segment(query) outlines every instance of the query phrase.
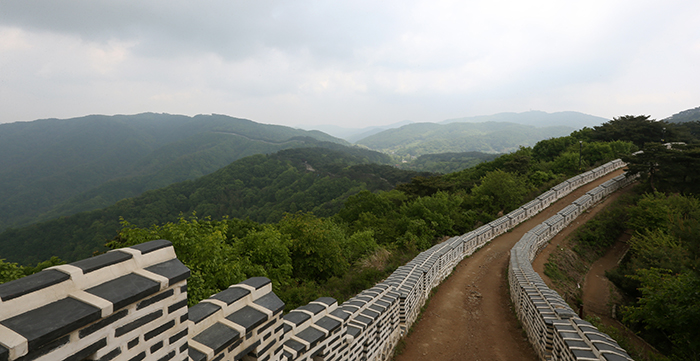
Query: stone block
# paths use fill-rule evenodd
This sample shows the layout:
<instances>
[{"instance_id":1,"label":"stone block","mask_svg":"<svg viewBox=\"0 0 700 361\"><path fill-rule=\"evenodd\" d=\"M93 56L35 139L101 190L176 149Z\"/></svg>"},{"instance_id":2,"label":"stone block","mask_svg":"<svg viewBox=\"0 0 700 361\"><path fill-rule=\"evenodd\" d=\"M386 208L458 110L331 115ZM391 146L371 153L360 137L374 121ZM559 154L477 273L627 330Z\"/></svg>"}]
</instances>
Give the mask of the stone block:
<instances>
[{"instance_id":1,"label":"stone block","mask_svg":"<svg viewBox=\"0 0 700 361\"><path fill-rule=\"evenodd\" d=\"M255 328L260 325L268 319L268 316L264 313L261 312L250 306L245 306L239 310L232 313L226 317L226 319L244 327L247 333L251 331Z\"/></svg>"},{"instance_id":2,"label":"stone block","mask_svg":"<svg viewBox=\"0 0 700 361\"><path fill-rule=\"evenodd\" d=\"M154 281L136 274L129 274L113 280L85 290L85 291L94 295L112 302L115 310L119 309L155 293L160 290L160 284Z\"/></svg>"},{"instance_id":3,"label":"stone block","mask_svg":"<svg viewBox=\"0 0 700 361\"><path fill-rule=\"evenodd\" d=\"M117 251L112 251L104 254L82 260L70 264L73 266L80 268L83 272L85 274L98 270L105 267L126 261L132 258L132 255L128 253Z\"/></svg>"},{"instance_id":4,"label":"stone block","mask_svg":"<svg viewBox=\"0 0 700 361\"><path fill-rule=\"evenodd\" d=\"M178 259L176 258L171 260L164 262L145 268L146 270L165 277L169 279L169 285L174 285L174 284L187 279L190 275L190 270Z\"/></svg>"},{"instance_id":5,"label":"stone block","mask_svg":"<svg viewBox=\"0 0 700 361\"><path fill-rule=\"evenodd\" d=\"M140 251L142 255L144 255L157 250L168 247L172 246L172 242L165 240L155 240L139 244L129 247L130 248Z\"/></svg>"},{"instance_id":6,"label":"stone block","mask_svg":"<svg viewBox=\"0 0 700 361\"><path fill-rule=\"evenodd\" d=\"M218 322L213 325L192 338L194 340L214 350L214 354L218 354L224 350L229 346L238 340L241 336L239 332Z\"/></svg>"},{"instance_id":7,"label":"stone block","mask_svg":"<svg viewBox=\"0 0 700 361\"><path fill-rule=\"evenodd\" d=\"M19 297L56 284L69 280L70 276L57 270L51 270L49 269L6 283L0 284L0 300L5 301Z\"/></svg>"},{"instance_id":8,"label":"stone block","mask_svg":"<svg viewBox=\"0 0 700 361\"><path fill-rule=\"evenodd\" d=\"M222 308L218 305L207 302L201 302L188 309L189 312L188 319L196 324L200 322L215 313Z\"/></svg>"},{"instance_id":9,"label":"stone block","mask_svg":"<svg viewBox=\"0 0 700 361\"><path fill-rule=\"evenodd\" d=\"M101 310L95 307L71 298L64 299L50 303L44 306L7 319L0 322L3 325L21 335L27 339L30 352L43 344L65 335L101 318Z\"/></svg>"}]
</instances>

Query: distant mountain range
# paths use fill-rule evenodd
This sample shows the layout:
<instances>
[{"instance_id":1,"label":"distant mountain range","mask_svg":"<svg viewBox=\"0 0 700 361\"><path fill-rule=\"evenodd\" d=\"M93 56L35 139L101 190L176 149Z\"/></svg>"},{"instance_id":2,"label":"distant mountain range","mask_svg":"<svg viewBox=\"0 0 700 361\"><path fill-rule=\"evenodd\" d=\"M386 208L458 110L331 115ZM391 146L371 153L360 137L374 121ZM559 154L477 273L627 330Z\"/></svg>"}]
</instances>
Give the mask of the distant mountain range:
<instances>
[{"instance_id":1,"label":"distant mountain range","mask_svg":"<svg viewBox=\"0 0 700 361\"><path fill-rule=\"evenodd\" d=\"M440 124L446 124L459 122L466 123L501 122L513 123L537 127L564 126L572 128L573 130L585 127L591 127L596 126L608 121L609 119L604 118L571 111L550 113L539 111L529 111L520 113L507 112L491 115L487 115L450 119L437 123ZM303 129L315 129L345 140L352 143L357 143L363 139L389 129L399 128L405 125L413 124L413 122L407 120L383 126L375 126L360 128L352 128L342 127L335 125L303 125L297 126Z\"/></svg>"},{"instance_id":2,"label":"distant mountain range","mask_svg":"<svg viewBox=\"0 0 700 361\"><path fill-rule=\"evenodd\" d=\"M400 128L387 130L360 140L357 144L365 146L371 149L404 157L415 157L425 154L432 154L456 152L470 152L474 151L490 153L504 153L516 150L521 146L533 146L537 141L570 134L575 128L564 126L554 126L539 128L532 126L510 123L497 122L471 123L456 122L447 124L425 123L417 123L406 125Z\"/></svg>"},{"instance_id":3,"label":"distant mountain range","mask_svg":"<svg viewBox=\"0 0 700 361\"><path fill-rule=\"evenodd\" d=\"M108 206L124 198L136 196L148 190L163 187L176 182L197 178L214 171L240 158L255 154L273 153L283 149L313 146L322 141L348 145L345 141L318 131L306 131L283 126L261 124L249 120L220 115L198 115L193 117L178 115L146 113L134 115L118 115L112 116L94 115L69 119L52 119L0 124L0 231L8 227L16 227L44 220Z\"/></svg>"},{"instance_id":4,"label":"distant mountain range","mask_svg":"<svg viewBox=\"0 0 700 361\"><path fill-rule=\"evenodd\" d=\"M373 126L361 128L350 128L327 124L323 125L299 125L298 127L302 129L313 130L317 130L345 140L351 143L355 143L359 140L386 130L400 127L412 123L411 121L407 120L383 126Z\"/></svg>"},{"instance_id":5,"label":"distant mountain range","mask_svg":"<svg viewBox=\"0 0 700 361\"><path fill-rule=\"evenodd\" d=\"M505 122L540 127L564 126L573 128L574 130L586 127L592 128L593 126L597 126L610 120L605 118L589 115L583 113L570 111L550 113L539 111L530 111L519 113L507 112L484 116L479 116L451 119L439 123L446 124L458 122L478 123L487 122Z\"/></svg>"}]
</instances>

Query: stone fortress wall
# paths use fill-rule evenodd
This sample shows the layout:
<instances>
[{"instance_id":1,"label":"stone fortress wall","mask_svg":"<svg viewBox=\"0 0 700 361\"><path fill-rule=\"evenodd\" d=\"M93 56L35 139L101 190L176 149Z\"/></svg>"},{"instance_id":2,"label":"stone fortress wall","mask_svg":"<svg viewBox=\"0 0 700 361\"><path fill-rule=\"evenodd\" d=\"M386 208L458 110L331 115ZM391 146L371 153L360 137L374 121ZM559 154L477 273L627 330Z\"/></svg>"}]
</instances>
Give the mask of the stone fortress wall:
<instances>
[{"instance_id":1,"label":"stone fortress wall","mask_svg":"<svg viewBox=\"0 0 700 361\"><path fill-rule=\"evenodd\" d=\"M559 212L525 234L511 250L509 266L509 281L511 298L518 316L526 332L531 343L541 359L554 361L561 360L605 360L612 361L633 359L614 340L577 315L557 292L551 290L534 270L531 263L537 255L558 232L569 224L580 214L609 194L630 184L633 180L622 175L612 179L593 189Z\"/></svg>"},{"instance_id":2,"label":"stone fortress wall","mask_svg":"<svg viewBox=\"0 0 700 361\"><path fill-rule=\"evenodd\" d=\"M624 166L622 161L616 160L565 181L514 211L475 230L433 246L399 268L385 280L339 305L334 298L323 297L283 315L284 303L273 293L269 278L255 277L234 285L188 309L186 300L188 269L177 259L170 241L159 240L117 250L67 265L57 266L18 280L0 285L0 361L65 360L183 361L276 360L322 361L341 360L388 360L399 340L415 321L431 290L443 281L459 262L499 235L513 228L578 187ZM549 239L586 209L606 195L628 183L624 176L618 176L593 190L526 234L511 252L509 279L514 304L530 340L543 360L629 360L629 356L611 339L577 317L556 292L549 290L532 268L530 262Z\"/></svg>"}]
</instances>

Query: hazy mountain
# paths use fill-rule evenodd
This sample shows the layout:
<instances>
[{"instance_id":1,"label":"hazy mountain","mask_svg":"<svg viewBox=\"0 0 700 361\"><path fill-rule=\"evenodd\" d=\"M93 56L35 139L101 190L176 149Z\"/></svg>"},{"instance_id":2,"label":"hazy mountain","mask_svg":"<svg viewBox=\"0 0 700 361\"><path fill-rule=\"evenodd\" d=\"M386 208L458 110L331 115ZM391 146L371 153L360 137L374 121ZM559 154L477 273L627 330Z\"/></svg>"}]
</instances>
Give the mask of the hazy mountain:
<instances>
[{"instance_id":1,"label":"hazy mountain","mask_svg":"<svg viewBox=\"0 0 700 361\"><path fill-rule=\"evenodd\" d=\"M401 170L388 165L376 164L390 162L390 156L357 147L349 147L327 142L318 142L321 147L290 149L267 155L259 154L240 159L208 175L147 192L137 197L124 199L107 208L80 213L19 228L8 229L0 234L0 255L8 261L33 264L56 255L68 262L87 257L95 251L104 249L105 241L116 236L120 226L118 218L122 217L134 225L143 227L177 220L180 215L188 216L195 212L197 216L217 219L226 216L263 222L278 222L285 212L312 212L319 216L329 216L337 212L346 198L362 190L390 190L399 183L408 182L413 176L430 174Z\"/></svg>"},{"instance_id":2,"label":"hazy mountain","mask_svg":"<svg viewBox=\"0 0 700 361\"><path fill-rule=\"evenodd\" d=\"M360 128L348 128L335 125L331 125L327 124L323 125L298 125L299 128L310 130L314 129L348 141L349 142L354 143L361 139L388 129L396 128L413 123L410 121L406 120L399 122L382 126L375 126Z\"/></svg>"},{"instance_id":3,"label":"hazy mountain","mask_svg":"<svg viewBox=\"0 0 700 361\"><path fill-rule=\"evenodd\" d=\"M580 129L584 127L593 127L609 121L609 119L604 118L571 111L550 113L539 111L529 111L520 113L507 112L484 116L478 116L444 120L441 124L446 124L458 122L478 123L487 122L506 122L533 126L538 127L561 126L566 126L575 129Z\"/></svg>"},{"instance_id":4,"label":"hazy mountain","mask_svg":"<svg viewBox=\"0 0 700 361\"><path fill-rule=\"evenodd\" d=\"M447 124L425 123L415 123L396 129L390 129L358 141L357 144L367 146L368 148L402 156L416 157L425 154L431 154L474 151L490 153L503 153L515 150L520 146L532 146L539 140L568 135L575 128L564 126L555 126L539 128L532 126L511 123L495 122L473 123L455 122Z\"/></svg>"},{"instance_id":5,"label":"hazy mountain","mask_svg":"<svg viewBox=\"0 0 700 361\"><path fill-rule=\"evenodd\" d=\"M283 126L260 124L249 120L220 115L198 115L193 117L177 115L145 113L136 115L120 115L112 116L94 115L69 119L52 119L0 124L0 230L10 226L16 227L40 220L108 206L121 199L137 195L145 191L210 173L242 157L260 153L272 153L283 149L313 145L320 140L348 144L344 141L318 131L306 131Z\"/></svg>"},{"instance_id":6,"label":"hazy mountain","mask_svg":"<svg viewBox=\"0 0 700 361\"><path fill-rule=\"evenodd\" d=\"M670 118L662 119L670 123L681 123L695 121L700 121L700 107L691 109L685 110L673 115Z\"/></svg>"}]
</instances>

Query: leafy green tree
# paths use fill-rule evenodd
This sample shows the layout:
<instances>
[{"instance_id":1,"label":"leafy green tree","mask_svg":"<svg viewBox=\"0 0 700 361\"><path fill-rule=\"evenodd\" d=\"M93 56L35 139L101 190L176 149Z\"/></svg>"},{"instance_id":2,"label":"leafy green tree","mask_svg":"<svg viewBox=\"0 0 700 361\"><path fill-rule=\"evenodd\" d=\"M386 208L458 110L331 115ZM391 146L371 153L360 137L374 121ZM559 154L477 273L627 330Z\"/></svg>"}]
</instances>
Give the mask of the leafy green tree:
<instances>
[{"instance_id":1,"label":"leafy green tree","mask_svg":"<svg viewBox=\"0 0 700 361\"><path fill-rule=\"evenodd\" d=\"M162 226L154 225L149 228L137 228L126 221L122 221L122 229L116 239L107 245L114 249L158 239L166 239L172 242L179 259L190 269L191 275L188 281L188 303L192 305L209 296L248 278L244 271L240 256L236 250L225 238L228 231L228 224L222 221L216 222L209 219L200 219L193 215L188 219L181 217L177 223L167 223Z\"/></svg>"},{"instance_id":2,"label":"leafy green tree","mask_svg":"<svg viewBox=\"0 0 700 361\"><path fill-rule=\"evenodd\" d=\"M245 259L244 272L248 275L264 276L270 278L275 284L288 284L291 277L293 268L292 264L291 253L289 249L290 244L290 240L279 232L275 226L271 225L262 225L261 229L257 230L252 230L235 243L234 246L241 257Z\"/></svg>"},{"instance_id":3,"label":"leafy green tree","mask_svg":"<svg viewBox=\"0 0 700 361\"><path fill-rule=\"evenodd\" d=\"M562 154L555 159L552 164L552 171L558 174L573 175L581 173L579 169L588 167L588 162L584 159L582 157L577 150L576 152L568 151ZM581 164L581 168L579 168L579 164Z\"/></svg>"},{"instance_id":4,"label":"leafy green tree","mask_svg":"<svg viewBox=\"0 0 700 361\"><path fill-rule=\"evenodd\" d=\"M640 116L624 115L626 116L617 117L610 121L599 126L594 127L594 131L588 135L592 140L599 141L608 141L625 140L633 142L637 147L642 148L646 143L653 142L667 141L675 137L671 126L664 121L657 121L647 116Z\"/></svg>"},{"instance_id":5,"label":"leafy green tree","mask_svg":"<svg viewBox=\"0 0 700 361\"><path fill-rule=\"evenodd\" d=\"M6 262L2 259L0 259L0 284L14 280L25 276L24 268L16 263Z\"/></svg>"},{"instance_id":6,"label":"leafy green tree","mask_svg":"<svg viewBox=\"0 0 700 361\"><path fill-rule=\"evenodd\" d=\"M563 152L575 144L578 144L578 140L570 136L563 137L553 138L540 141L532 147L532 153L535 160L543 162L547 162L552 161L556 158Z\"/></svg>"},{"instance_id":7,"label":"leafy green tree","mask_svg":"<svg viewBox=\"0 0 700 361\"><path fill-rule=\"evenodd\" d=\"M345 257L351 265L352 264L359 260L364 256L368 255L375 251L379 247L374 237L374 231L370 229L356 232L349 237L347 237L341 245L345 253Z\"/></svg>"},{"instance_id":8,"label":"leafy green tree","mask_svg":"<svg viewBox=\"0 0 700 361\"><path fill-rule=\"evenodd\" d=\"M695 273L687 272L675 274L667 270L655 268L638 270L634 278L640 282L642 296L635 305L623 308L624 321L642 326L645 330L645 337L653 344L662 349L666 354L670 354L674 360L700 360L700 304L700 279Z\"/></svg>"},{"instance_id":9,"label":"leafy green tree","mask_svg":"<svg viewBox=\"0 0 700 361\"><path fill-rule=\"evenodd\" d=\"M282 234L290 238L290 247L294 277L318 281L322 281L334 276L339 276L347 269L348 263L344 256L342 245L344 241L345 234L340 227L330 220L318 218L309 213L296 213L286 215L278 224L279 229Z\"/></svg>"},{"instance_id":10,"label":"leafy green tree","mask_svg":"<svg viewBox=\"0 0 700 361\"><path fill-rule=\"evenodd\" d=\"M493 214L500 213L506 213L520 206L524 197L529 191L525 181L521 177L511 173L506 172L499 170L488 173L483 177L480 184L472 189L471 196L472 194L474 207L486 210Z\"/></svg>"},{"instance_id":11,"label":"leafy green tree","mask_svg":"<svg viewBox=\"0 0 700 361\"><path fill-rule=\"evenodd\" d=\"M18 279L41 271L46 268L66 263L56 257L52 257L51 259L39 263L35 266L24 266L11 262L7 262L3 259L0 259L0 284Z\"/></svg>"}]
</instances>

